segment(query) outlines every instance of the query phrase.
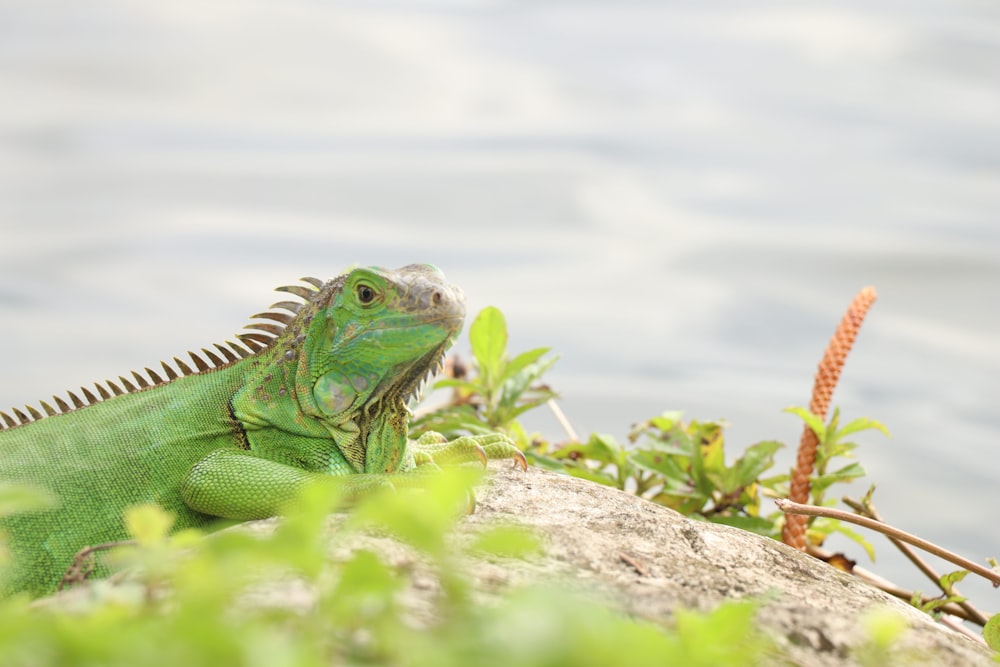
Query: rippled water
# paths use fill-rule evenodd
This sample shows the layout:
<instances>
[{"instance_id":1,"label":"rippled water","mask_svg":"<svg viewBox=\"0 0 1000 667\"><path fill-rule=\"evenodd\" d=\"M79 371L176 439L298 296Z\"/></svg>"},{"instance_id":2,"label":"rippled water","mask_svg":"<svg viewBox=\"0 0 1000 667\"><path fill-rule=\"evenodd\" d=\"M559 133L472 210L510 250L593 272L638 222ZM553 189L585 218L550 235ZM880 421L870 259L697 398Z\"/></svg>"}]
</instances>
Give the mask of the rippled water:
<instances>
[{"instance_id":1,"label":"rippled water","mask_svg":"<svg viewBox=\"0 0 1000 667\"><path fill-rule=\"evenodd\" d=\"M671 407L698 418L727 417L731 450L760 439L798 440L798 424L780 408L807 403L813 370L837 321L856 291L871 283L880 293L834 398L848 416L870 415L887 423L895 438L864 437L861 453L887 518L978 559L1000 553L997 531L1000 329L1000 10L988 2L764 3L532 2L229 3L147 2L140 6L106 0L85 5L43 2L0 4L0 313L4 354L0 405L20 404L225 338L272 299L269 289L304 274L330 276L350 264L436 263L468 293L472 312L493 303L507 314L515 348L550 344L562 357L552 376L576 430L625 434L629 424ZM880 570L926 590L879 540ZM531 426L561 438L556 422L543 413Z\"/></svg>"}]
</instances>

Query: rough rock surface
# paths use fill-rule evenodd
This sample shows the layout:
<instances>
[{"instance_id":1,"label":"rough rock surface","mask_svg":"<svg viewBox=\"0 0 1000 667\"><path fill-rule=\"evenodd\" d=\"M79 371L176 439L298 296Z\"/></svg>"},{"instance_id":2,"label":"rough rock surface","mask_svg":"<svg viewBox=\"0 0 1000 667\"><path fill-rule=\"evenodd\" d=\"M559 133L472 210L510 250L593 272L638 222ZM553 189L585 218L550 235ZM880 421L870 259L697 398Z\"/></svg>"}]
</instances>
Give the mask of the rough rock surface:
<instances>
[{"instance_id":1,"label":"rough rock surface","mask_svg":"<svg viewBox=\"0 0 1000 667\"><path fill-rule=\"evenodd\" d=\"M899 660L893 663L967 666L995 664L987 647L936 624L928 616L834 568L772 540L725 526L689 520L669 509L601 485L533 468L524 473L496 463L491 464L491 482L477 492L477 511L459 522L455 540L466 541L488 525L516 523L533 529L543 540L544 554L527 560L479 559L466 565L484 601L520 584L562 582L573 589L592 594L636 618L667 619L678 606L707 611L730 599L757 598L766 600L757 619L795 664L816 667L856 665L851 649L866 640L859 618L871 606L886 605L909 619L910 628L898 642ZM343 533L331 529L330 556L341 561L362 547L379 553L387 564L408 568L413 582L403 602L416 625L432 621L433 601L440 590L436 579L412 549L386 536L352 534L345 541ZM255 587L245 603L307 609L314 601L313 591L298 578L288 577ZM274 531L276 518L233 528L260 533ZM330 517L331 528L344 521L343 514ZM59 596L60 605L73 601Z\"/></svg>"}]
</instances>

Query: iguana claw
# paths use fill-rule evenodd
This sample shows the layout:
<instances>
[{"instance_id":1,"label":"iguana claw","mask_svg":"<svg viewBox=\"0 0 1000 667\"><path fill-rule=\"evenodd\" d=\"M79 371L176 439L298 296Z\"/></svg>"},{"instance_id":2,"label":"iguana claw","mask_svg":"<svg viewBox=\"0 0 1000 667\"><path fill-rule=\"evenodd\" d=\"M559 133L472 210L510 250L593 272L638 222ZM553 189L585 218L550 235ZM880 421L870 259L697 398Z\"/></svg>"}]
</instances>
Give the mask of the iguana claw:
<instances>
[{"instance_id":1,"label":"iguana claw","mask_svg":"<svg viewBox=\"0 0 1000 667\"><path fill-rule=\"evenodd\" d=\"M528 466L526 458L521 450L517 450L516 453L512 454L512 458L514 459L514 467L520 467L526 473Z\"/></svg>"},{"instance_id":2,"label":"iguana claw","mask_svg":"<svg viewBox=\"0 0 1000 667\"><path fill-rule=\"evenodd\" d=\"M527 462L525 457L510 438L502 434L496 433L472 436L464 436L448 441L441 435L435 432L426 432L414 444L414 460L419 465L431 462L441 465L459 464L477 461L485 466L490 459L512 458L517 466L527 471Z\"/></svg>"},{"instance_id":3,"label":"iguana claw","mask_svg":"<svg viewBox=\"0 0 1000 667\"><path fill-rule=\"evenodd\" d=\"M488 457L486 451L482 446L477 443L474 449L474 452L481 462L484 469L488 463Z\"/></svg>"}]
</instances>

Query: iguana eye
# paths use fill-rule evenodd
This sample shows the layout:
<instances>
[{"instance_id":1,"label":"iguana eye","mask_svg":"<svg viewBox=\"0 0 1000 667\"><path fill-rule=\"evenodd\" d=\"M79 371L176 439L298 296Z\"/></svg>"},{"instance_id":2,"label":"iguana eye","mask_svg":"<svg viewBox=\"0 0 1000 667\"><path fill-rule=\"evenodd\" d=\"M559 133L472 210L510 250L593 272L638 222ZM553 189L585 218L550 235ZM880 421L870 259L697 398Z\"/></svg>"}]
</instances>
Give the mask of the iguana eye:
<instances>
[{"instance_id":1,"label":"iguana eye","mask_svg":"<svg viewBox=\"0 0 1000 667\"><path fill-rule=\"evenodd\" d=\"M368 305L374 301L376 296L374 289L367 285L362 284L358 286L356 291L359 302L363 305Z\"/></svg>"}]
</instances>

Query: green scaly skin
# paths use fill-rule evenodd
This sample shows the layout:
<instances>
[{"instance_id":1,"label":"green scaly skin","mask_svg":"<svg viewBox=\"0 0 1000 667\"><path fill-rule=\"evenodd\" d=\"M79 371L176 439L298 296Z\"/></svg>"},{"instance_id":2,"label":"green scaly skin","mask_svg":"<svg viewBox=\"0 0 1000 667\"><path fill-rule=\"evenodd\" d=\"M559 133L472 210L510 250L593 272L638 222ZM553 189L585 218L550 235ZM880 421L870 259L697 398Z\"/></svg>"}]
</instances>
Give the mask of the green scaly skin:
<instances>
[{"instance_id":1,"label":"green scaly skin","mask_svg":"<svg viewBox=\"0 0 1000 667\"><path fill-rule=\"evenodd\" d=\"M37 596L54 590L81 548L127 538L122 516L127 507L154 501L177 516L175 528L209 527L220 518L242 520L271 517L306 483L319 478L338 480L349 494L360 494L373 487L418 480L417 465L510 457L525 461L511 441L502 435L463 437L442 446L442 438L430 433L415 442L407 440L408 399L440 361L461 330L465 312L464 297L433 265L411 265L395 271L372 267L352 270L317 289L287 288L308 299L293 318L256 328L269 329L276 337L252 355L166 381L87 405L35 420L15 410L21 425L4 413L0 428L0 481L27 483L50 489L58 500L57 508L0 518L13 566L0 581L0 594L25 591Z\"/></svg>"}]
</instances>

